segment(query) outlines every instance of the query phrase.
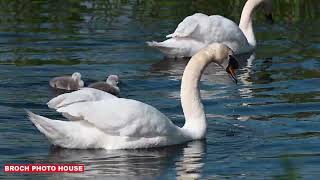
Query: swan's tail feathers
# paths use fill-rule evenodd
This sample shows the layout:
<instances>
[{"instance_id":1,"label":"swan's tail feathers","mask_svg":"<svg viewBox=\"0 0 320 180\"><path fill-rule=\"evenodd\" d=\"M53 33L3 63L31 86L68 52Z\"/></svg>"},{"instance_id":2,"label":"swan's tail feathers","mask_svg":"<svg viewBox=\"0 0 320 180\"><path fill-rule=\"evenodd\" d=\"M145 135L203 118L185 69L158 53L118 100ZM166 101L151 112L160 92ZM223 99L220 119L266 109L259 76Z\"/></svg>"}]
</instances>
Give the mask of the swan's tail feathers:
<instances>
[{"instance_id":1,"label":"swan's tail feathers","mask_svg":"<svg viewBox=\"0 0 320 180\"><path fill-rule=\"evenodd\" d=\"M159 50L163 53L169 58L184 57L185 53L183 48L180 46L176 46L175 43L176 40L174 39L168 39L168 40L161 42L151 41L153 42L145 42L149 45L148 46L157 48Z\"/></svg>"},{"instance_id":2,"label":"swan's tail feathers","mask_svg":"<svg viewBox=\"0 0 320 180\"><path fill-rule=\"evenodd\" d=\"M166 38L172 38L174 35L174 33L167 35Z\"/></svg>"},{"instance_id":3,"label":"swan's tail feathers","mask_svg":"<svg viewBox=\"0 0 320 180\"><path fill-rule=\"evenodd\" d=\"M58 126L57 120L53 120L39 115L35 114L28 110L26 110L27 113L29 118L41 133L42 133L47 137L50 139L54 139L60 137L58 136L63 136L63 132L62 134Z\"/></svg>"},{"instance_id":4,"label":"swan's tail feathers","mask_svg":"<svg viewBox=\"0 0 320 180\"><path fill-rule=\"evenodd\" d=\"M170 41L166 40L167 41L159 42L154 41L148 42L146 42L148 46L153 47L155 47L159 49L167 49L176 48Z\"/></svg>"},{"instance_id":5,"label":"swan's tail feathers","mask_svg":"<svg viewBox=\"0 0 320 180\"><path fill-rule=\"evenodd\" d=\"M166 38L188 38L188 35L192 34L188 32L187 33L175 32L174 33L166 35Z\"/></svg>"},{"instance_id":6,"label":"swan's tail feathers","mask_svg":"<svg viewBox=\"0 0 320 180\"><path fill-rule=\"evenodd\" d=\"M161 47L161 44L159 42L153 41L147 41L146 44L151 47Z\"/></svg>"},{"instance_id":7,"label":"swan's tail feathers","mask_svg":"<svg viewBox=\"0 0 320 180\"><path fill-rule=\"evenodd\" d=\"M26 110L29 118L37 128L40 132L44 134L52 144L62 147L67 148L87 149L88 148L100 148L102 144L99 144L97 140L101 138L105 134L99 130L91 125L84 122L66 121L54 120L35 114L30 111Z\"/></svg>"}]
</instances>

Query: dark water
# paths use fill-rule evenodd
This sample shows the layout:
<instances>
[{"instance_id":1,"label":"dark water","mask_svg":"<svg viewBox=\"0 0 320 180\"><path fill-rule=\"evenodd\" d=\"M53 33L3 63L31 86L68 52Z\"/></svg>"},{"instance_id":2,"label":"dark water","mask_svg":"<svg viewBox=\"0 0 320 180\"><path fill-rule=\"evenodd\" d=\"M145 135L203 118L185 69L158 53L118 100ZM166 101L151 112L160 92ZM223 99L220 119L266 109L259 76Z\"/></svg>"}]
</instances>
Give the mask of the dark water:
<instances>
[{"instance_id":1,"label":"dark water","mask_svg":"<svg viewBox=\"0 0 320 180\"><path fill-rule=\"evenodd\" d=\"M187 61L163 59L162 53L145 46L145 40L163 40L165 35L171 33L183 18L195 12L223 15L237 22L244 2L235 0L221 1L171 1L167 0L155 1L83 1L79 0L37 1L16 1L2 0L0 4L0 160L1 169L4 163L41 163L64 162L84 162L86 169L84 174L7 175L1 172L0 178L23 178L54 179L104 176L116 179L165 179L182 178L229 179L254 179L293 178L316 179L320 176L320 55L319 2L315 0L287 1L282 0L274 1L274 15L276 22L273 26L263 22L262 14L258 13L254 24L258 46L256 54L251 56L250 60L242 64L242 68L238 73L239 82L237 86L216 66L210 65L201 82L202 95L209 123L209 128L206 141L190 143L178 146L157 149L121 151L89 150L70 150L51 147L47 140L32 124L26 117L24 108L51 118L59 117L54 111L47 108L45 103L54 96L48 85L49 79L55 76L70 74L76 71L82 73L85 81L103 80L107 74L118 74L121 79L121 96L140 100L158 108L180 126L184 123L179 96L181 74Z\"/></svg>"}]
</instances>

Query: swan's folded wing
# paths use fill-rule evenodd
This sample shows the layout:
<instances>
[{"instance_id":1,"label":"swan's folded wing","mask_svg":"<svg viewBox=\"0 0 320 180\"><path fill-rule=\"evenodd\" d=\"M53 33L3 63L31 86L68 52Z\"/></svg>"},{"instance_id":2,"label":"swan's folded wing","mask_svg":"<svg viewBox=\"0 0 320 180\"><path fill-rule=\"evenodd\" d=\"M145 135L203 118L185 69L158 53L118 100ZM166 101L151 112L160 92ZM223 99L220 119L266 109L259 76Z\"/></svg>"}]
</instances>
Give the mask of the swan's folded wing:
<instances>
[{"instance_id":1,"label":"swan's folded wing","mask_svg":"<svg viewBox=\"0 0 320 180\"><path fill-rule=\"evenodd\" d=\"M194 32L198 25L198 22L197 21L189 20L188 21L184 21L180 23L174 33L170 34L165 37L169 38L182 37L187 37L192 33Z\"/></svg>"},{"instance_id":2,"label":"swan's folded wing","mask_svg":"<svg viewBox=\"0 0 320 180\"><path fill-rule=\"evenodd\" d=\"M196 31L197 27L201 26L203 19L203 18L207 18L208 16L204 14L198 13L195 14L187 17L180 23L179 24L174 33L170 34L166 36L167 38L182 37L187 37L192 38L192 35L193 32ZM198 37L193 37L193 38L197 38Z\"/></svg>"},{"instance_id":3,"label":"swan's folded wing","mask_svg":"<svg viewBox=\"0 0 320 180\"><path fill-rule=\"evenodd\" d=\"M210 21L211 31L213 33L209 33L206 37L209 42L218 42L222 43L226 45L234 51L238 52L239 50L248 46L248 43L246 38L242 31L237 24L232 21L229 19L219 15L211 15L213 16L209 16Z\"/></svg>"},{"instance_id":4,"label":"swan's folded wing","mask_svg":"<svg viewBox=\"0 0 320 180\"><path fill-rule=\"evenodd\" d=\"M47 104L49 108L57 109L61 107L76 103L81 102L96 101L106 99L117 98L117 97L113 95L100 90L95 89L91 88L82 88L82 89L70 93L66 93L58 96L50 100Z\"/></svg>"},{"instance_id":5,"label":"swan's folded wing","mask_svg":"<svg viewBox=\"0 0 320 180\"><path fill-rule=\"evenodd\" d=\"M84 102L72 104L68 106L57 109L57 111L77 119L81 119L86 121L90 123L107 134L119 136L138 137L146 137L167 136L178 132L177 129L178 127L173 124L166 116L152 106L143 103L138 101L128 99L118 98L113 98L113 99L91 102Z\"/></svg>"}]
</instances>

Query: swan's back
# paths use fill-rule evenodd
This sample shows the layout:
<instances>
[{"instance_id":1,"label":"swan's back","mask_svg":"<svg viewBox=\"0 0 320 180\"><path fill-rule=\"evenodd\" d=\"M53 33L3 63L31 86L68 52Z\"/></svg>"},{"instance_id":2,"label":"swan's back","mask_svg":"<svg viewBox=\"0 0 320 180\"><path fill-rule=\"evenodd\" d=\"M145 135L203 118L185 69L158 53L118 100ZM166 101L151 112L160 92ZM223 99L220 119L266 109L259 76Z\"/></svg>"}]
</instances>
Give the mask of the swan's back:
<instances>
[{"instance_id":1,"label":"swan's back","mask_svg":"<svg viewBox=\"0 0 320 180\"><path fill-rule=\"evenodd\" d=\"M84 88L80 89L80 90L69 93L62 94L50 100L47 104L49 108L57 109L61 107L70 105L76 103L83 102L96 101L114 98L118 98L117 97L113 95L97 89L84 87L86 88Z\"/></svg>"},{"instance_id":2,"label":"swan's back","mask_svg":"<svg viewBox=\"0 0 320 180\"><path fill-rule=\"evenodd\" d=\"M177 144L186 141L186 138L179 127L175 126L167 117L155 108L147 104L135 100L118 98L113 98L98 101L76 102L56 109L71 121L63 121L50 119L28 112L30 119L41 132L49 139L52 144L67 148L82 148L80 149L91 148L122 149L143 148L163 146Z\"/></svg>"},{"instance_id":3,"label":"swan's back","mask_svg":"<svg viewBox=\"0 0 320 180\"><path fill-rule=\"evenodd\" d=\"M203 35L207 35L207 32L210 27L210 21L209 16L201 13L195 13L194 15L188 16L180 23L179 24L176 29L175 32L166 36L168 39L169 37L176 38L187 38L202 42L205 42L206 40L205 36Z\"/></svg>"},{"instance_id":4,"label":"swan's back","mask_svg":"<svg viewBox=\"0 0 320 180\"><path fill-rule=\"evenodd\" d=\"M139 137L147 137L168 136L176 132L177 128L167 117L155 108L147 104L134 100L130 99L118 98L107 99L107 100L87 102L83 102L72 104L68 106L57 109L57 111L66 114L70 117L77 119L81 119L88 122L104 132L109 135L116 136Z\"/></svg>"},{"instance_id":5,"label":"swan's back","mask_svg":"<svg viewBox=\"0 0 320 180\"><path fill-rule=\"evenodd\" d=\"M214 42L237 42L241 46L247 46L248 44L247 40L245 36L242 31L237 24L230 20L222 16L218 15L214 15L208 16L204 14L200 13L196 13L196 14L186 17L178 26L174 33L167 35L167 37L180 38L187 38L206 43L208 45Z\"/></svg>"},{"instance_id":6,"label":"swan's back","mask_svg":"<svg viewBox=\"0 0 320 180\"><path fill-rule=\"evenodd\" d=\"M230 20L222 16L218 15L211 15L213 16L209 16L210 22L210 27L207 31L206 40L208 43L217 42L222 43L226 45L238 54L242 53L247 51L247 50L250 46L245 36L242 31L237 24Z\"/></svg>"},{"instance_id":7,"label":"swan's back","mask_svg":"<svg viewBox=\"0 0 320 180\"><path fill-rule=\"evenodd\" d=\"M228 46L236 54L240 54L248 52L254 49L249 44L247 39L237 24L230 20L222 16L218 15L207 16L207 15L200 13L196 13L196 14L186 17L178 26L174 33L168 35L165 37L170 38L162 42L147 42L149 46L155 47L165 54L169 57L190 57L197 53L199 50L208 45L215 42L224 44Z\"/></svg>"}]
</instances>

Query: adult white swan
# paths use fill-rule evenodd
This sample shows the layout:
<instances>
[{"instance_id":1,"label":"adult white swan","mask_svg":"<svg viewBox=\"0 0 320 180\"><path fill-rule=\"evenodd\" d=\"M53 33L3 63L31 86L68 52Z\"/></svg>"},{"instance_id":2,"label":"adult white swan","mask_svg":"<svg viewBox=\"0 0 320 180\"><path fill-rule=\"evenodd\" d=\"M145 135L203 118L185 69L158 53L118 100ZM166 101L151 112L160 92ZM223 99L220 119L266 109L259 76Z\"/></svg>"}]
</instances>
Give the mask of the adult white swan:
<instances>
[{"instance_id":1,"label":"adult white swan","mask_svg":"<svg viewBox=\"0 0 320 180\"><path fill-rule=\"evenodd\" d=\"M233 50L235 54L240 54L249 52L254 50L256 46L256 41L252 25L252 21L256 8L263 5L268 14L267 17L272 20L271 12L271 0L248 0L243 8L239 26L231 20L219 15L213 15L209 16L201 13L197 13L187 17L179 24L175 32L166 36L168 39L162 42L146 42L149 46L157 48L168 57L175 57L179 58L184 57L190 57L209 44L215 42L223 43Z\"/></svg>"},{"instance_id":2,"label":"adult white swan","mask_svg":"<svg viewBox=\"0 0 320 180\"><path fill-rule=\"evenodd\" d=\"M116 98L110 97L103 100L96 101L78 102L70 103L63 106L56 106L58 112L60 112L71 121L53 120L28 112L30 119L34 124L49 140L52 144L68 148L78 148L82 149L91 148L118 149L147 148L172 145L205 138L207 130L207 122L200 96L200 93L198 85L203 71L209 63L214 62L222 66L230 75L234 80L236 79L234 71L238 66L237 62L232 56L232 50L225 45L214 43L205 48L192 57L184 71L181 84L181 103L185 117L185 125L181 128L175 125L163 114L155 108L147 104L132 99ZM74 93L80 94L82 90L81 90L61 96L73 96ZM90 88L85 89L87 92Z\"/></svg>"}]
</instances>

